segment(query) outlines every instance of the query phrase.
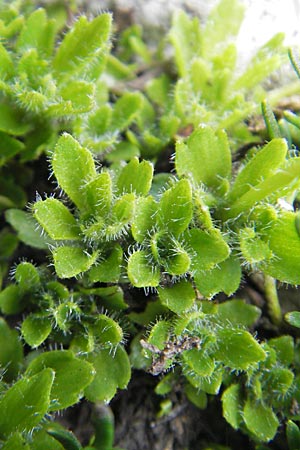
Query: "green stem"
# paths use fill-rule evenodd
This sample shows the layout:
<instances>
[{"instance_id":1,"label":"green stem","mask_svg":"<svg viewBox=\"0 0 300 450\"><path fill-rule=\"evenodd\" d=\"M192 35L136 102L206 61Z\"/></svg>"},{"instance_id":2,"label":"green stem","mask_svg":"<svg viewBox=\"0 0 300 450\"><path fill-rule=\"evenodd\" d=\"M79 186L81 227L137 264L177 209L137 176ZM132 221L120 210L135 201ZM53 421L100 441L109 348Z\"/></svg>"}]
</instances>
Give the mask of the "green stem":
<instances>
[{"instance_id":1,"label":"green stem","mask_svg":"<svg viewBox=\"0 0 300 450\"><path fill-rule=\"evenodd\" d=\"M265 289L265 297L267 302L269 314L272 321L275 325L280 325L282 321L282 314L277 291L276 284L276 280L272 277L268 275L265 275L264 285Z\"/></svg>"},{"instance_id":2,"label":"green stem","mask_svg":"<svg viewBox=\"0 0 300 450\"><path fill-rule=\"evenodd\" d=\"M94 406L94 410L92 416L92 420L95 430L95 436L93 446L96 450L112 450L114 438L114 419L113 414L110 408L106 404L99 403Z\"/></svg>"}]
</instances>

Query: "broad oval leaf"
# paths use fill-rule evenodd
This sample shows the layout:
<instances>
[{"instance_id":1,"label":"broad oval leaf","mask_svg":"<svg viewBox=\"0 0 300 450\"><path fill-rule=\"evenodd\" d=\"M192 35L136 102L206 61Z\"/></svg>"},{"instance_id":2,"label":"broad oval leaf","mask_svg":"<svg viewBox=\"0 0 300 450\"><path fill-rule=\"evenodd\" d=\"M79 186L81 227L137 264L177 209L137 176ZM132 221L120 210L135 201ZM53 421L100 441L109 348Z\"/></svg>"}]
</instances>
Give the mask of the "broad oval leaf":
<instances>
[{"instance_id":1,"label":"broad oval leaf","mask_svg":"<svg viewBox=\"0 0 300 450\"><path fill-rule=\"evenodd\" d=\"M244 330L231 328L220 328L217 332L217 349L214 356L224 363L224 365L236 370L247 370L250 366L259 362L265 360L266 356L265 352L256 340L252 337L250 333Z\"/></svg>"},{"instance_id":2,"label":"broad oval leaf","mask_svg":"<svg viewBox=\"0 0 300 450\"><path fill-rule=\"evenodd\" d=\"M155 287L159 285L160 279L160 272L157 266L153 265L149 259L150 257L147 252L143 250L140 250L135 252L129 257L127 270L129 279L132 285L136 287Z\"/></svg>"},{"instance_id":3,"label":"broad oval leaf","mask_svg":"<svg viewBox=\"0 0 300 450\"><path fill-rule=\"evenodd\" d=\"M77 240L81 237L79 235L80 229L74 217L67 207L60 201L54 198L48 198L45 200L36 202L34 205L34 216L50 237L55 240Z\"/></svg>"},{"instance_id":4,"label":"broad oval leaf","mask_svg":"<svg viewBox=\"0 0 300 450\"><path fill-rule=\"evenodd\" d=\"M175 284L170 287L158 287L158 292L161 303L177 314L181 314L186 310L190 309L194 302L195 298L195 292L192 286L188 281L183 280Z\"/></svg>"},{"instance_id":5,"label":"broad oval leaf","mask_svg":"<svg viewBox=\"0 0 300 450\"><path fill-rule=\"evenodd\" d=\"M256 402L248 399L243 410L243 418L247 428L252 433L257 437L260 441L267 442L274 438L276 432L279 425L279 421L271 408L262 404L261 402Z\"/></svg>"},{"instance_id":6,"label":"broad oval leaf","mask_svg":"<svg viewBox=\"0 0 300 450\"><path fill-rule=\"evenodd\" d=\"M241 388L239 384L233 384L227 388L222 395L223 416L232 427L237 430L240 426L243 420L242 416L243 402L241 391Z\"/></svg>"},{"instance_id":7,"label":"broad oval leaf","mask_svg":"<svg viewBox=\"0 0 300 450\"><path fill-rule=\"evenodd\" d=\"M54 371L49 368L41 367L41 371L37 374L29 377L24 377L13 385L4 395L0 401L1 414L0 421L0 435L3 437L8 436L13 432L18 431L20 432L29 431L35 426L37 426L49 409L50 401L50 393L54 379Z\"/></svg>"},{"instance_id":8,"label":"broad oval leaf","mask_svg":"<svg viewBox=\"0 0 300 450\"><path fill-rule=\"evenodd\" d=\"M78 275L89 270L91 266L95 263L97 256L97 252L91 255L87 254L82 248L76 247L63 246L56 248L53 252L54 264L57 275L61 278L70 278Z\"/></svg>"},{"instance_id":9,"label":"broad oval leaf","mask_svg":"<svg viewBox=\"0 0 300 450\"><path fill-rule=\"evenodd\" d=\"M91 384L85 389L85 397L92 402L100 401L109 402L114 396L118 388L125 389L130 379L131 373L129 358L122 346L118 346L115 352L112 352L111 349L104 349L88 355L87 359L93 366L96 372L95 377Z\"/></svg>"},{"instance_id":10,"label":"broad oval leaf","mask_svg":"<svg viewBox=\"0 0 300 450\"><path fill-rule=\"evenodd\" d=\"M25 342L33 348L37 347L46 340L50 333L52 329L51 321L46 315L31 314L26 317L22 323L21 328L21 332L24 338Z\"/></svg>"},{"instance_id":11,"label":"broad oval leaf","mask_svg":"<svg viewBox=\"0 0 300 450\"><path fill-rule=\"evenodd\" d=\"M55 375L53 386L51 390L51 402L49 406L49 411L55 411L66 408L78 402L83 395L83 391L93 380L95 373L93 366L87 362L74 356L73 352L66 350L55 350L40 354L30 363L26 371L26 375L31 376L39 373L45 368L50 368L54 371Z\"/></svg>"},{"instance_id":12,"label":"broad oval leaf","mask_svg":"<svg viewBox=\"0 0 300 450\"><path fill-rule=\"evenodd\" d=\"M121 194L126 193L130 193L134 192L138 195L147 195L151 187L152 180L153 174L153 166L150 162L145 160L140 162L136 156L123 168L121 172L117 181L117 185L118 189Z\"/></svg>"},{"instance_id":13,"label":"broad oval leaf","mask_svg":"<svg viewBox=\"0 0 300 450\"><path fill-rule=\"evenodd\" d=\"M176 156L175 163L177 174L180 176L184 175L191 176L195 183L199 184L203 183L206 186L217 190L223 186L223 180L229 178L231 174L231 154L226 133L223 131L214 132L213 129L207 126L201 126L192 133L185 144L179 141L176 146Z\"/></svg>"}]
</instances>

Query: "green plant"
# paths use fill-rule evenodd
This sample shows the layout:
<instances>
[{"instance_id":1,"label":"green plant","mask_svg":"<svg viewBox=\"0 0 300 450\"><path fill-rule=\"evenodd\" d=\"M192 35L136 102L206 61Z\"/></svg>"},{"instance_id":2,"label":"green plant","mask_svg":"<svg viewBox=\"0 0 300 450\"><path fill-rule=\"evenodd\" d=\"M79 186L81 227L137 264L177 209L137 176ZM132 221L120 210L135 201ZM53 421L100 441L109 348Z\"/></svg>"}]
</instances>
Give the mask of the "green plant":
<instances>
[{"instance_id":1,"label":"green plant","mask_svg":"<svg viewBox=\"0 0 300 450\"><path fill-rule=\"evenodd\" d=\"M283 328L283 318L277 295L276 280L293 285L300 284L299 213L295 210L300 182L300 158L292 135L287 136L271 111L281 92L270 92L270 104L262 103L269 142L257 141L244 120L251 114L258 114L258 105L267 95L260 83L282 60L281 36L276 36L259 52L242 76L235 76L236 50L227 39L236 33L243 14L239 5L234 3L233 14L229 13L229 1L221 1L203 31L198 21L180 13L175 18L167 40L173 44L176 76L170 70L142 85L137 75L143 63L146 73L163 68L166 59L162 50L152 54L143 41L140 29L134 26L124 32L114 53L110 53L111 15L105 13L89 21L82 15L58 43L66 13L59 3L47 11L26 3L2 4L0 30L5 41L0 46L1 74L0 130L6 147L2 160L3 195L0 199L6 223L0 235L3 288L0 294L0 344L1 390L0 449L83 449L74 435L49 418L52 414L76 404L83 396L94 405L95 435L86 449L113 448L112 424L109 414L100 415L101 403L109 403L119 389L125 389L131 377L131 367L161 376L154 391L163 397L160 415L172 410L172 387L179 384L187 398L200 409L205 409L209 398L220 394L224 418L236 430L241 430L259 447L275 438L280 422L287 422L287 440L292 450L297 440L299 389L299 343L296 332ZM28 212L20 210L26 201L26 182L17 183L17 167L23 167L32 174L32 159L42 160L46 152L57 187L54 193L32 199ZM276 334L258 339L253 332L263 311L243 298L242 280L254 272L262 275L263 291L268 307L268 315ZM20 240L42 257L40 265L25 260L14 262L9 281L6 273ZM285 315L286 322L299 328L298 311ZM144 311L134 309L127 291L135 292ZM248 144L250 148L244 158L237 149ZM174 150L173 171L166 155ZM63 17L59 27L48 17ZM10 319L19 321L18 330L10 326ZM159 170L162 159L167 169ZM291 112L284 115L291 123Z\"/></svg>"}]
</instances>

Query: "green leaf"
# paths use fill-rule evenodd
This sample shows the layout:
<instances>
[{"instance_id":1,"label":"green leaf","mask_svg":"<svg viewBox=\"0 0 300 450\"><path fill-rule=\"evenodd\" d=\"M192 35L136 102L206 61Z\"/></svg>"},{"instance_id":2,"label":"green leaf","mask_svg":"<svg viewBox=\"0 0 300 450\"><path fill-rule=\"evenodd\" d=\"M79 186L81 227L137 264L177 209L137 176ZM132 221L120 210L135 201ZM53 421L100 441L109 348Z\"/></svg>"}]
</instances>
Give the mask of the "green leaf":
<instances>
[{"instance_id":1,"label":"green leaf","mask_svg":"<svg viewBox=\"0 0 300 450\"><path fill-rule=\"evenodd\" d=\"M191 372L184 375L190 383L196 388L203 391L208 394L214 395L218 394L222 383L223 375L223 370L220 368L216 368L212 373L210 377L203 377L196 374L196 373Z\"/></svg>"},{"instance_id":2,"label":"green leaf","mask_svg":"<svg viewBox=\"0 0 300 450\"><path fill-rule=\"evenodd\" d=\"M112 345L116 345L120 344L124 337L122 329L118 323L110 317L109 317L104 314L99 314L95 323L91 326L96 342L99 342L101 346L105 346L111 349Z\"/></svg>"},{"instance_id":3,"label":"green leaf","mask_svg":"<svg viewBox=\"0 0 300 450\"><path fill-rule=\"evenodd\" d=\"M286 428L286 432L289 450L298 450L300 446L300 432L299 428L292 420L288 420Z\"/></svg>"},{"instance_id":4,"label":"green leaf","mask_svg":"<svg viewBox=\"0 0 300 450\"><path fill-rule=\"evenodd\" d=\"M57 248L53 252L53 256L55 269L57 274L60 278L70 278L78 275L90 269L97 259L98 253L94 252L91 256L81 248L77 247L62 246Z\"/></svg>"},{"instance_id":5,"label":"green leaf","mask_svg":"<svg viewBox=\"0 0 300 450\"><path fill-rule=\"evenodd\" d=\"M54 438L56 442L57 442L61 443L64 449L67 450L82 450L82 446L78 440L72 432L67 430L62 427L61 427L57 425L59 424L55 423L47 427L47 434ZM48 450L48 447L44 447L47 448Z\"/></svg>"},{"instance_id":6,"label":"green leaf","mask_svg":"<svg viewBox=\"0 0 300 450\"><path fill-rule=\"evenodd\" d=\"M2 101L1 105L0 116L0 131L16 136L21 136L28 132L32 127L29 122L24 122L21 115L17 112L15 108L10 106L11 105L6 104Z\"/></svg>"},{"instance_id":7,"label":"green leaf","mask_svg":"<svg viewBox=\"0 0 300 450\"><path fill-rule=\"evenodd\" d=\"M217 190L223 187L224 179L231 177L231 154L226 133L223 131L214 132L212 128L202 125L191 134L185 143L179 140L176 145L176 154L175 163L176 171L179 176L185 175L191 177L195 183L201 184L202 183L211 188Z\"/></svg>"},{"instance_id":8,"label":"green leaf","mask_svg":"<svg viewBox=\"0 0 300 450\"><path fill-rule=\"evenodd\" d=\"M14 433L7 439L2 448L4 450L31 450L31 448L28 443L27 444L23 437L21 433L15 432L17 433Z\"/></svg>"},{"instance_id":9,"label":"green leaf","mask_svg":"<svg viewBox=\"0 0 300 450\"><path fill-rule=\"evenodd\" d=\"M78 402L83 395L83 391L93 380L95 373L93 366L87 362L74 356L74 355L71 351L63 350L55 350L43 353L36 357L29 365L26 371L26 375L30 376L34 375L39 376L41 370L45 368L49 368L53 369L55 376L51 393L51 402L49 407L49 411L55 411L66 408Z\"/></svg>"},{"instance_id":10,"label":"green leaf","mask_svg":"<svg viewBox=\"0 0 300 450\"><path fill-rule=\"evenodd\" d=\"M60 201L54 198L48 198L45 200L36 202L34 205L34 217L45 230L50 237L55 240L77 240L80 238L79 234L80 230L75 218L66 206Z\"/></svg>"},{"instance_id":11,"label":"green leaf","mask_svg":"<svg viewBox=\"0 0 300 450\"><path fill-rule=\"evenodd\" d=\"M136 202L135 213L134 218L132 224L131 231L134 238L137 242L142 243L144 239L149 238L149 234L152 230L156 222L156 214L158 205L157 204L152 196L143 197L137 198Z\"/></svg>"},{"instance_id":12,"label":"green leaf","mask_svg":"<svg viewBox=\"0 0 300 450\"><path fill-rule=\"evenodd\" d=\"M194 404L197 408L205 410L208 402L206 393L203 392L193 386L189 383L187 383L184 388L184 391L189 401Z\"/></svg>"},{"instance_id":13,"label":"green leaf","mask_svg":"<svg viewBox=\"0 0 300 450\"><path fill-rule=\"evenodd\" d=\"M240 261L232 255L230 257L221 262L215 267L211 269L195 272L194 279L196 284L201 294L208 298L212 297L220 292L224 292L228 295L232 295L239 287L241 281L242 271Z\"/></svg>"},{"instance_id":14,"label":"green leaf","mask_svg":"<svg viewBox=\"0 0 300 450\"><path fill-rule=\"evenodd\" d=\"M172 187L163 193L159 204L158 215L158 224L161 229L164 229L171 233L176 237L180 235L188 226L192 218L193 209L192 200L192 191L190 183L187 179L181 179Z\"/></svg>"},{"instance_id":15,"label":"green leaf","mask_svg":"<svg viewBox=\"0 0 300 450\"><path fill-rule=\"evenodd\" d=\"M14 277L19 287L22 292L31 291L29 290L35 291L40 285L40 275L38 269L31 263L24 261L17 265L15 272Z\"/></svg>"},{"instance_id":16,"label":"green leaf","mask_svg":"<svg viewBox=\"0 0 300 450\"><path fill-rule=\"evenodd\" d=\"M143 100L141 95L138 92L134 93L126 92L115 102L113 110L111 120L110 130L114 132L118 131L119 132L127 128L130 123L136 118L143 105Z\"/></svg>"},{"instance_id":17,"label":"green leaf","mask_svg":"<svg viewBox=\"0 0 300 450\"><path fill-rule=\"evenodd\" d=\"M105 230L105 238L114 240L121 236L122 234L126 234L131 221L132 221L134 215L135 203L135 197L133 193L124 194L124 195L116 200L111 210L111 217L108 225Z\"/></svg>"},{"instance_id":18,"label":"green leaf","mask_svg":"<svg viewBox=\"0 0 300 450\"><path fill-rule=\"evenodd\" d=\"M21 332L24 339L27 344L34 348L39 346L46 340L50 333L52 329L51 320L46 316L42 314L31 314L26 317L22 323L21 328Z\"/></svg>"},{"instance_id":19,"label":"green leaf","mask_svg":"<svg viewBox=\"0 0 300 450\"><path fill-rule=\"evenodd\" d=\"M261 310L257 307L253 305L248 304L243 300L235 299L231 299L233 300L228 300L222 303L217 305L217 314L212 317L212 320L216 319L220 324L220 322L225 325L229 323L235 326L240 326L249 327L253 325L259 318L261 314Z\"/></svg>"},{"instance_id":20,"label":"green leaf","mask_svg":"<svg viewBox=\"0 0 300 450\"><path fill-rule=\"evenodd\" d=\"M24 301L23 294L19 286L15 285L9 285L0 292L0 306L2 314L10 315L17 314L24 310L26 306L26 302Z\"/></svg>"},{"instance_id":21,"label":"green leaf","mask_svg":"<svg viewBox=\"0 0 300 450\"><path fill-rule=\"evenodd\" d=\"M108 214L111 206L112 200L112 182L110 174L107 172L102 172L86 185L86 190L87 196L88 206L90 210L93 215L102 217Z\"/></svg>"},{"instance_id":22,"label":"green leaf","mask_svg":"<svg viewBox=\"0 0 300 450\"><path fill-rule=\"evenodd\" d=\"M276 433L277 429L279 425L279 421L273 411L270 407L266 406L259 402L252 401L248 399L243 410L243 415L244 421L248 430L256 436L260 441L267 442L273 439Z\"/></svg>"},{"instance_id":23,"label":"green leaf","mask_svg":"<svg viewBox=\"0 0 300 450\"><path fill-rule=\"evenodd\" d=\"M291 370L283 367L274 367L265 372L261 380L262 384L262 390L268 390L275 393L279 396L284 396L292 386L294 378L294 375Z\"/></svg>"},{"instance_id":24,"label":"green leaf","mask_svg":"<svg viewBox=\"0 0 300 450\"><path fill-rule=\"evenodd\" d=\"M95 282L100 282L117 283L120 277L121 273L121 267L123 259L123 251L121 247L117 243L110 253L109 256L92 267L89 272L89 277L90 281Z\"/></svg>"},{"instance_id":25,"label":"green leaf","mask_svg":"<svg viewBox=\"0 0 300 450\"><path fill-rule=\"evenodd\" d=\"M89 22L85 16L81 16L71 29L65 36L58 48L53 61L53 66L58 78L62 77L65 75L70 76L74 73L79 72L83 69L86 71L89 66L98 59L102 57L103 53L106 49L111 27L111 14L101 14Z\"/></svg>"},{"instance_id":26,"label":"green leaf","mask_svg":"<svg viewBox=\"0 0 300 450\"><path fill-rule=\"evenodd\" d=\"M25 148L25 147L24 143L12 137L5 133L0 131L0 137L2 146L1 150L0 161L0 166L4 165L11 159L16 155L22 152Z\"/></svg>"},{"instance_id":27,"label":"green leaf","mask_svg":"<svg viewBox=\"0 0 300 450\"><path fill-rule=\"evenodd\" d=\"M213 359L208 355L206 351L202 349L194 348L187 350L182 353L183 373L186 374L192 373L198 376L203 377L207 377L211 376L215 368L215 364Z\"/></svg>"},{"instance_id":28,"label":"green leaf","mask_svg":"<svg viewBox=\"0 0 300 450\"><path fill-rule=\"evenodd\" d=\"M4 80L8 78L11 78L14 74L14 65L11 56L2 43L0 43L0 71L0 78Z\"/></svg>"},{"instance_id":29,"label":"green leaf","mask_svg":"<svg viewBox=\"0 0 300 450\"><path fill-rule=\"evenodd\" d=\"M127 270L129 279L132 285L136 287L155 287L159 285L160 279L160 272L157 266L151 264L151 260L149 263L149 256L146 251L140 250L135 252L129 257Z\"/></svg>"},{"instance_id":30,"label":"green leaf","mask_svg":"<svg viewBox=\"0 0 300 450\"><path fill-rule=\"evenodd\" d=\"M218 229L214 229L209 232L195 228L194 228L185 233L185 238L186 246L189 250L192 262L191 267L196 272L213 268L217 264L225 260L230 255L230 250L221 233Z\"/></svg>"},{"instance_id":31,"label":"green leaf","mask_svg":"<svg viewBox=\"0 0 300 450\"><path fill-rule=\"evenodd\" d=\"M273 258L267 261L262 262L259 267L266 273L270 275L274 278L280 281L296 285L300 283L300 241L299 234L296 228L295 221L296 215L292 212L286 212L281 214L278 220L272 222L265 232L263 239L268 242L269 247L273 254Z\"/></svg>"},{"instance_id":32,"label":"green leaf","mask_svg":"<svg viewBox=\"0 0 300 450\"><path fill-rule=\"evenodd\" d=\"M95 164L91 153L80 145L73 137L65 133L64 135L60 137L56 145L52 161L52 165L54 173L60 186L80 210L84 210L88 208L87 192L86 191L85 186L91 179L95 178L96 174Z\"/></svg>"},{"instance_id":33,"label":"green leaf","mask_svg":"<svg viewBox=\"0 0 300 450\"><path fill-rule=\"evenodd\" d=\"M262 240L253 228L246 227L248 228L243 228L239 231L239 235L240 247L242 254L245 259L249 264L254 265L265 260L269 260L273 256L271 251L267 243Z\"/></svg>"},{"instance_id":34,"label":"green leaf","mask_svg":"<svg viewBox=\"0 0 300 450\"><path fill-rule=\"evenodd\" d=\"M37 229L38 224L32 215L21 210L12 208L5 212L5 217L7 221L17 232L18 238L27 245L35 248L44 249L48 248L47 243L47 238L40 233Z\"/></svg>"},{"instance_id":35,"label":"green leaf","mask_svg":"<svg viewBox=\"0 0 300 450\"><path fill-rule=\"evenodd\" d=\"M177 314L180 314L187 310L191 308L194 302L195 298L195 292L190 282L183 280L170 287L158 288L158 293L162 304L167 306L169 309Z\"/></svg>"},{"instance_id":36,"label":"green leaf","mask_svg":"<svg viewBox=\"0 0 300 450\"><path fill-rule=\"evenodd\" d=\"M44 429L40 429L42 430L36 431L35 430L34 437L30 443L30 450L39 450L43 449L52 450L67 450L67 447L62 446L58 441L48 434L47 433ZM75 449L70 449L73 450Z\"/></svg>"},{"instance_id":37,"label":"green leaf","mask_svg":"<svg viewBox=\"0 0 300 450\"><path fill-rule=\"evenodd\" d=\"M217 332L217 349L215 353L215 357L221 360L227 366L236 370L247 370L250 366L259 362L265 360L266 356L265 352L256 340L252 337L250 333L244 330L238 329L220 328Z\"/></svg>"},{"instance_id":38,"label":"green leaf","mask_svg":"<svg viewBox=\"0 0 300 450\"><path fill-rule=\"evenodd\" d=\"M142 161L139 163L138 157L135 157L123 168L121 172L117 181L117 185L118 189L121 194L134 192L138 195L147 195L151 187L152 180L153 174L153 165L148 161Z\"/></svg>"},{"instance_id":39,"label":"green leaf","mask_svg":"<svg viewBox=\"0 0 300 450\"><path fill-rule=\"evenodd\" d=\"M295 327L300 328L300 312L298 311L292 311L294 312L290 312L286 314L285 313L285 318L286 322L287 322L291 325Z\"/></svg>"},{"instance_id":40,"label":"green leaf","mask_svg":"<svg viewBox=\"0 0 300 450\"><path fill-rule=\"evenodd\" d=\"M289 159L273 174L265 178L263 178L261 182L254 186L251 186L247 192L236 200L232 205L223 212L223 220L235 217L246 212L257 203L269 197L274 201L291 193L298 187L300 175L300 157L294 157Z\"/></svg>"},{"instance_id":41,"label":"green leaf","mask_svg":"<svg viewBox=\"0 0 300 450\"><path fill-rule=\"evenodd\" d=\"M285 139L274 139L266 145L253 156L238 174L230 191L228 196L230 203L238 199L249 190L249 188L256 186L263 180L269 177L276 172L276 171L282 164L285 160L288 148Z\"/></svg>"},{"instance_id":42,"label":"green leaf","mask_svg":"<svg viewBox=\"0 0 300 450\"><path fill-rule=\"evenodd\" d=\"M279 337L270 339L268 341L268 345L276 351L276 359L282 364L286 366L287 366L293 363L294 359L294 340L292 336L288 335L284 335ZM293 313L294 312L286 314L295 314Z\"/></svg>"},{"instance_id":43,"label":"green leaf","mask_svg":"<svg viewBox=\"0 0 300 450\"><path fill-rule=\"evenodd\" d=\"M35 48L42 54L49 55L53 47L54 33L54 27L52 23L48 21L47 17L46 12L43 8L39 8L32 13L30 15L26 20L24 25L18 38L17 45L17 49L20 54L31 48Z\"/></svg>"},{"instance_id":44,"label":"green leaf","mask_svg":"<svg viewBox=\"0 0 300 450\"><path fill-rule=\"evenodd\" d=\"M75 80L77 81L71 81L66 85L61 88L58 94L65 102L69 102L72 109L72 113L75 114L85 113L88 112L93 108L94 104L95 89L93 83L89 83L85 81Z\"/></svg>"},{"instance_id":45,"label":"green leaf","mask_svg":"<svg viewBox=\"0 0 300 450\"><path fill-rule=\"evenodd\" d=\"M158 320L160 321L156 322L154 326L152 327L147 340L150 344L155 345L159 350L163 350L166 344L166 343L169 339L170 330L171 326L170 322L169 322L165 320ZM148 349L144 351L148 352Z\"/></svg>"},{"instance_id":46,"label":"green leaf","mask_svg":"<svg viewBox=\"0 0 300 450\"><path fill-rule=\"evenodd\" d=\"M239 429L241 424L243 420L242 413L243 406L241 389L239 384L233 384L227 388L222 395L222 399L223 415L229 424L235 429Z\"/></svg>"},{"instance_id":47,"label":"green leaf","mask_svg":"<svg viewBox=\"0 0 300 450\"><path fill-rule=\"evenodd\" d=\"M3 370L3 376L2 374L4 380L10 382L15 379L20 370L23 359L23 347L18 334L16 330L11 329L3 318L0 318L0 363L1 373Z\"/></svg>"},{"instance_id":48,"label":"green leaf","mask_svg":"<svg viewBox=\"0 0 300 450\"><path fill-rule=\"evenodd\" d=\"M85 390L85 397L92 402L100 401L109 402L114 396L118 388L125 389L130 379L131 373L128 356L123 347L118 346L115 353L108 349L104 349L92 354L88 355L87 360L92 364L96 371L95 377L93 381Z\"/></svg>"},{"instance_id":49,"label":"green leaf","mask_svg":"<svg viewBox=\"0 0 300 450\"><path fill-rule=\"evenodd\" d=\"M179 74L181 77L187 74L190 64L194 57L200 54L202 46L202 35L198 18L195 17L191 19L182 11L178 11L173 15L172 26L169 35L170 40L175 50L175 60Z\"/></svg>"},{"instance_id":50,"label":"green leaf","mask_svg":"<svg viewBox=\"0 0 300 450\"><path fill-rule=\"evenodd\" d=\"M54 378L54 374L53 370L44 367L43 370L36 375L29 377L24 377L13 385L4 395L0 401L0 406L2 413L0 419L0 435L3 437L8 436L13 432L18 431L22 432L26 431L29 432L33 427L38 425L48 410L50 399L50 393Z\"/></svg>"}]
</instances>

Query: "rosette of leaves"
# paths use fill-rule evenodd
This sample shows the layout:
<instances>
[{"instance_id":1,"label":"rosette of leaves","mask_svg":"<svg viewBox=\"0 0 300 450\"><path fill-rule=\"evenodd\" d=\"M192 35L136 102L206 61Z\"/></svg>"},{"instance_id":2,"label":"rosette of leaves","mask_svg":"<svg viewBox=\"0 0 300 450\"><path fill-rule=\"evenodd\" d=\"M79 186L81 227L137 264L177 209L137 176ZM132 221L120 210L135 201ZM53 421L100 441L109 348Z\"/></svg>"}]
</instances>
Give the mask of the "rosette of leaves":
<instances>
[{"instance_id":1,"label":"rosette of leaves","mask_svg":"<svg viewBox=\"0 0 300 450\"><path fill-rule=\"evenodd\" d=\"M217 395L223 385L222 403L224 417L235 430L239 429L259 442L267 442L273 439L278 429L281 418L298 420L299 414L293 411L293 405L299 394L299 386L298 377L295 373L296 353L297 349L291 336L282 336L260 343L246 330L256 322L262 312L257 307L247 304L242 300L236 299L220 304L212 304L205 301L198 301L193 309L169 319L160 319L149 330L146 342L142 340L142 348L136 341L132 345L132 362L134 366L146 369L155 375L164 373L173 367L158 383L155 390L157 394L172 398L173 386L181 384L188 399L202 410L206 408L208 395ZM134 322L147 324L146 315L144 313L131 315ZM160 303L167 294L174 301L170 290L159 299ZM148 311L148 318L152 321Z\"/></svg>"}]
</instances>

